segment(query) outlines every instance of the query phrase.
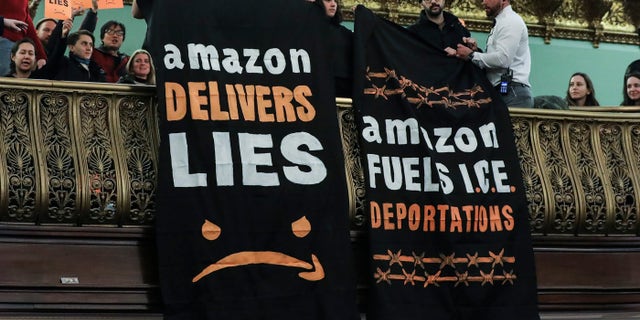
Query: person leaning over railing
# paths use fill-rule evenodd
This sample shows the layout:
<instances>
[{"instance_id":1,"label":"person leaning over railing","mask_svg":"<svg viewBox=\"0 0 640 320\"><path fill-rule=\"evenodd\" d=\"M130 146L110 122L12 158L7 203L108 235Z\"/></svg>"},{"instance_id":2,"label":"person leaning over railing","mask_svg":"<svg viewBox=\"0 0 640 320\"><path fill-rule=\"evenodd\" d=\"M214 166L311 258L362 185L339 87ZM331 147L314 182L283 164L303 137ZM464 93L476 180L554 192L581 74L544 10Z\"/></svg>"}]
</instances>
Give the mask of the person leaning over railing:
<instances>
[{"instance_id":1,"label":"person leaning over railing","mask_svg":"<svg viewBox=\"0 0 640 320\"><path fill-rule=\"evenodd\" d=\"M624 78L625 87L623 91L623 101L620 106L640 106L640 71L632 71L624 75L626 76Z\"/></svg>"},{"instance_id":2,"label":"person leaning over railing","mask_svg":"<svg viewBox=\"0 0 640 320\"><path fill-rule=\"evenodd\" d=\"M588 75L584 73L580 72L575 72L570 78L565 100L569 106L601 106L595 96L595 89L593 85L592 81Z\"/></svg>"},{"instance_id":3,"label":"person leaning over railing","mask_svg":"<svg viewBox=\"0 0 640 320\"><path fill-rule=\"evenodd\" d=\"M137 49L131 56L126 67L127 73L119 79L117 83L126 84L136 84L155 85L156 82L155 77L155 69L152 58L149 52L143 49Z\"/></svg>"}]
</instances>

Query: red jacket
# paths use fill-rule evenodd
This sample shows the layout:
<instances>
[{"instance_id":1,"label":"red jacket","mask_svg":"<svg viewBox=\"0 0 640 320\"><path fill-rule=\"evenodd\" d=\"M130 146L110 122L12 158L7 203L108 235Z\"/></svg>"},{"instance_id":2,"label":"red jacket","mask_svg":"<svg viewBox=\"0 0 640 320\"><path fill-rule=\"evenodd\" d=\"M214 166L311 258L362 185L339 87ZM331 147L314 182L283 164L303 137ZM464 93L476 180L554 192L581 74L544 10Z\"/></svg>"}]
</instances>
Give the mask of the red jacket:
<instances>
[{"instance_id":1,"label":"red jacket","mask_svg":"<svg viewBox=\"0 0 640 320\"><path fill-rule=\"evenodd\" d=\"M127 74L126 65L129 59L128 55L122 53L118 53L118 57L116 57L107 52L104 51L100 48L94 48L91 58L91 60L95 62L104 70L106 77L106 82L116 83L119 79L123 75Z\"/></svg>"},{"instance_id":2,"label":"red jacket","mask_svg":"<svg viewBox=\"0 0 640 320\"><path fill-rule=\"evenodd\" d=\"M4 28L1 36L14 42L15 42L25 37L31 38L34 42L36 46L36 55L37 59L46 59L47 57L44 48L39 40L32 20L29 14L28 5L28 0L1 0L0 11L0 16L6 19L8 18L26 22L28 26L26 30L17 31Z\"/></svg>"}]
</instances>

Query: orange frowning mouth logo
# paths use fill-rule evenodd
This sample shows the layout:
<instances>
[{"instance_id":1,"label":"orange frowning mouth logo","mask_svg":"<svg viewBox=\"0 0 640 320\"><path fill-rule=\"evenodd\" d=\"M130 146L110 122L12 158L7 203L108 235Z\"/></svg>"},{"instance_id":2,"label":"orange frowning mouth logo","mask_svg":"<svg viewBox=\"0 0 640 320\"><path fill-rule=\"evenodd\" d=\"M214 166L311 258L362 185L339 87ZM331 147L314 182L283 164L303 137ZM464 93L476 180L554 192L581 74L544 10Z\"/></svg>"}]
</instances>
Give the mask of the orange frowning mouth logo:
<instances>
[{"instance_id":1,"label":"orange frowning mouth logo","mask_svg":"<svg viewBox=\"0 0 640 320\"><path fill-rule=\"evenodd\" d=\"M206 267L197 275L192 280L193 284L206 276L223 269L256 264L262 264L282 266L307 270L298 273L299 277L308 281L317 281L323 279L325 275L322 265L315 254L311 254L311 263L276 251L244 251L231 254ZM311 230L311 225L305 216L291 224L293 234L298 238L302 238L307 236ZM210 221L206 220L202 227L202 234L205 239L212 241L217 239L220 236L222 229Z\"/></svg>"}]
</instances>

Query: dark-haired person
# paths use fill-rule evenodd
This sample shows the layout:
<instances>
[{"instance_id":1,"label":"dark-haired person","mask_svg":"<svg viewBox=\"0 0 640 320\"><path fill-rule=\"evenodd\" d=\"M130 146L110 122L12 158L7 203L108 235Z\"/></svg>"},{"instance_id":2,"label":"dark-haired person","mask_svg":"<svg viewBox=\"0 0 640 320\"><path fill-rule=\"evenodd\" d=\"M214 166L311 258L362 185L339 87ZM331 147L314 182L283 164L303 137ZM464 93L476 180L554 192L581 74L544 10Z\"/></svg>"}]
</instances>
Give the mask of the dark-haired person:
<instances>
[{"instance_id":1,"label":"dark-haired person","mask_svg":"<svg viewBox=\"0 0 640 320\"><path fill-rule=\"evenodd\" d=\"M342 14L339 3L335 0L317 0L312 3L318 6L327 18L331 26L329 37L333 47L333 54L331 64L334 70L336 96L341 97L352 97L352 82L353 84L351 59L353 47L353 34L349 29L341 25L342 19Z\"/></svg>"},{"instance_id":2,"label":"dark-haired person","mask_svg":"<svg viewBox=\"0 0 640 320\"><path fill-rule=\"evenodd\" d=\"M70 34L67 38L67 44L69 51L69 56L62 58L54 80L76 81L93 82L105 82L105 74L101 67L96 63L90 59L94 50L93 45L94 37L92 33L86 30L80 30Z\"/></svg>"},{"instance_id":3,"label":"dark-haired person","mask_svg":"<svg viewBox=\"0 0 640 320\"><path fill-rule=\"evenodd\" d=\"M129 57L128 55L119 51L125 39L126 33L126 28L124 24L118 21L110 20L103 24L100 30L100 37L102 44L94 49L91 59L97 63L105 72L107 82L116 83L120 77L126 74L126 67ZM89 31L93 33L97 24L97 15L98 5L97 0L92 0L92 8L88 10L80 28Z\"/></svg>"},{"instance_id":4,"label":"dark-haired person","mask_svg":"<svg viewBox=\"0 0 640 320\"><path fill-rule=\"evenodd\" d=\"M25 37L33 39L37 39L37 34L30 15L29 14L29 0L2 0L0 3L0 24L2 27L0 34L0 75L8 74L9 70L10 52L15 42ZM39 68L45 65L47 57L44 48L41 43L36 42L36 63Z\"/></svg>"},{"instance_id":5,"label":"dark-haired person","mask_svg":"<svg viewBox=\"0 0 640 320\"><path fill-rule=\"evenodd\" d=\"M119 79L117 83L128 84L135 84L154 85L156 84L155 77L155 69L152 58L149 52L143 49L139 49L134 51L130 58L126 68L127 70L127 74Z\"/></svg>"},{"instance_id":6,"label":"dark-haired person","mask_svg":"<svg viewBox=\"0 0 640 320\"><path fill-rule=\"evenodd\" d=\"M66 48L62 47L59 47L49 55L47 63L41 68L36 69L35 43L32 39L25 37L15 42L11 50L10 63L10 71L5 77L39 79L53 79L57 73L60 61L63 57Z\"/></svg>"},{"instance_id":7,"label":"dark-haired person","mask_svg":"<svg viewBox=\"0 0 640 320\"><path fill-rule=\"evenodd\" d=\"M569 106L601 106L595 96L595 89L593 85L592 81L588 75L584 73L580 72L575 72L570 78L565 100Z\"/></svg>"},{"instance_id":8,"label":"dark-haired person","mask_svg":"<svg viewBox=\"0 0 640 320\"><path fill-rule=\"evenodd\" d=\"M438 48L440 48L451 55L455 54L458 44L464 44L464 39L471 36L469 31L463 25L459 18L451 13L444 10L446 0L418 0L423 8L420 13L420 19L414 24L409 26L408 30L412 31L422 39Z\"/></svg>"},{"instance_id":9,"label":"dark-haired person","mask_svg":"<svg viewBox=\"0 0 640 320\"><path fill-rule=\"evenodd\" d=\"M632 71L629 73L625 74L624 80L625 86L623 96L623 101L620 106L640 106L640 71Z\"/></svg>"}]
</instances>

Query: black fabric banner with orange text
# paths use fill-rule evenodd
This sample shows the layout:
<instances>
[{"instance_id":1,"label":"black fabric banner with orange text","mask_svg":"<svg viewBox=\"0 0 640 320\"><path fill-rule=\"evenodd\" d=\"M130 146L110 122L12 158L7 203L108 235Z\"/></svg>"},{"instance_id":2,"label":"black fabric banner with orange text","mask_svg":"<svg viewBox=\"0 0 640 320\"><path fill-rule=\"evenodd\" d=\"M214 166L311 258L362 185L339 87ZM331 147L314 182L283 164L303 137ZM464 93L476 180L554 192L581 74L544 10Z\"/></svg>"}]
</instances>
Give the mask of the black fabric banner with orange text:
<instances>
[{"instance_id":1,"label":"black fabric banner with orange text","mask_svg":"<svg viewBox=\"0 0 640 320\"><path fill-rule=\"evenodd\" d=\"M366 198L369 210L370 286L367 320L411 320L416 319L449 320L455 319L528 320L538 319L535 273L525 194L508 111L481 71L470 63L446 56L442 49L431 47L401 27L376 16L360 5L356 10L355 41L357 92L353 102L358 116L361 153L367 187Z\"/></svg>"},{"instance_id":2,"label":"black fabric banner with orange text","mask_svg":"<svg viewBox=\"0 0 640 320\"><path fill-rule=\"evenodd\" d=\"M239 1L181 1L155 0L151 31L152 49L157 70L161 136L156 230L159 256L159 272L166 320L229 319L323 319L328 320L357 319L348 219L345 176L336 110L333 78L330 73L331 39L327 37L329 25L321 11L311 3L299 0Z\"/></svg>"}]
</instances>

